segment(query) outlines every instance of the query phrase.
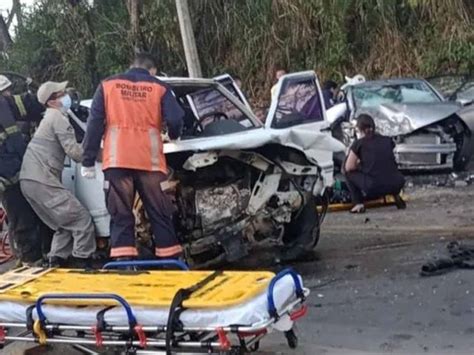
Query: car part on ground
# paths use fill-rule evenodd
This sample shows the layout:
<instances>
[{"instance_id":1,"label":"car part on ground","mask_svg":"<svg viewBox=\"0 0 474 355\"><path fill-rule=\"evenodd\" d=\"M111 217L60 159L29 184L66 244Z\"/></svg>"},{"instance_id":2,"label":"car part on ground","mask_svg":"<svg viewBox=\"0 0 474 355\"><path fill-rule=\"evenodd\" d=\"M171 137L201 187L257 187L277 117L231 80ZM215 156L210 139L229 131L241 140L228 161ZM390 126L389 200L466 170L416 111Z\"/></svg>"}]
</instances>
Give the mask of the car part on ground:
<instances>
[{"instance_id":1,"label":"car part on ground","mask_svg":"<svg viewBox=\"0 0 474 355\"><path fill-rule=\"evenodd\" d=\"M433 276L443 274L456 269L474 269L474 245L470 245L462 244L456 241L447 244L446 248L448 256L439 257L422 265L420 275L423 276Z\"/></svg>"}]
</instances>

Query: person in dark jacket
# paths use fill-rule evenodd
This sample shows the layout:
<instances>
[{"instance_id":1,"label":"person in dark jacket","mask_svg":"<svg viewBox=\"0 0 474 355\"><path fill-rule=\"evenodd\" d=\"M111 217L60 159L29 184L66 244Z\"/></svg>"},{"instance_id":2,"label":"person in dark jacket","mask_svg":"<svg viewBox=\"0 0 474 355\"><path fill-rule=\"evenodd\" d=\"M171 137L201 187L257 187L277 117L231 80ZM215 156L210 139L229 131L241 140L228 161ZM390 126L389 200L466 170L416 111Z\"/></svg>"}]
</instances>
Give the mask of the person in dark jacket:
<instances>
[{"instance_id":1,"label":"person in dark jacket","mask_svg":"<svg viewBox=\"0 0 474 355\"><path fill-rule=\"evenodd\" d=\"M403 175L399 172L393 151L395 144L391 138L376 133L374 121L371 116L362 113L357 119L357 130L360 136L352 145L345 163L345 174L348 187L351 193L354 206L350 213L361 213L365 212L364 201L381 197L387 195L394 195L397 208L406 208L405 202L401 198L399 194L405 183Z\"/></svg>"},{"instance_id":2,"label":"person in dark jacket","mask_svg":"<svg viewBox=\"0 0 474 355\"><path fill-rule=\"evenodd\" d=\"M161 135L162 128L166 124L170 139L177 139L182 133L184 111L180 106L170 88L155 76L157 67L155 59L147 53L136 54L131 69L125 73L105 79L98 88L93 99L84 142L84 157L81 172L85 178L95 178L95 161L103 138L103 167L105 178L106 202L111 218L111 257L116 259L133 258L139 256L135 243L135 219L133 211L136 190L141 198L150 221L155 239L155 256L162 258L179 258L183 251L175 233L172 217L172 205L161 186L168 173Z\"/></svg>"},{"instance_id":3,"label":"person in dark jacket","mask_svg":"<svg viewBox=\"0 0 474 355\"><path fill-rule=\"evenodd\" d=\"M326 110L330 108L335 105L336 101L337 90L338 86L337 83L331 80L327 80L323 85L323 89L322 91Z\"/></svg>"},{"instance_id":4,"label":"person in dark jacket","mask_svg":"<svg viewBox=\"0 0 474 355\"><path fill-rule=\"evenodd\" d=\"M19 175L23 157L26 149L26 141L29 136L29 132L22 132L18 124L22 117L39 120L41 116L41 109L35 114L26 100L19 96L14 98L10 90L12 84L7 77L0 75L0 195L2 195L2 204L7 214L8 220L8 229L10 244L18 260L22 263L30 264L34 263L42 258L42 235L51 233L41 222L21 192L19 184Z\"/></svg>"}]
</instances>

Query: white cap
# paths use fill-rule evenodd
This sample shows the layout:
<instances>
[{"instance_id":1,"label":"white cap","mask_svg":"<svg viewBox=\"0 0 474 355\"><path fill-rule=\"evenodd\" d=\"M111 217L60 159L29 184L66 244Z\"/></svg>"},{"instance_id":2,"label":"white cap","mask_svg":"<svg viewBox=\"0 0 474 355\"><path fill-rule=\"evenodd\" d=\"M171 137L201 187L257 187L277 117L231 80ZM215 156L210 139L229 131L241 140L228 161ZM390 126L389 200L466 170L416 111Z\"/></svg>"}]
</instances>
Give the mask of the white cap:
<instances>
[{"instance_id":1,"label":"white cap","mask_svg":"<svg viewBox=\"0 0 474 355\"><path fill-rule=\"evenodd\" d=\"M0 75L0 92L1 92L9 88L12 84L10 80L5 76L4 75Z\"/></svg>"},{"instance_id":2,"label":"white cap","mask_svg":"<svg viewBox=\"0 0 474 355\"><path fill-rule=\"evenodd\" d=\"M42 104L45 105L46 103L54 93L65 91L66 87L67 87L68 81L60 82L55 82L50 81L43 83L39 88L37 94L38 101Z\"/></svg>"}]
</instances>

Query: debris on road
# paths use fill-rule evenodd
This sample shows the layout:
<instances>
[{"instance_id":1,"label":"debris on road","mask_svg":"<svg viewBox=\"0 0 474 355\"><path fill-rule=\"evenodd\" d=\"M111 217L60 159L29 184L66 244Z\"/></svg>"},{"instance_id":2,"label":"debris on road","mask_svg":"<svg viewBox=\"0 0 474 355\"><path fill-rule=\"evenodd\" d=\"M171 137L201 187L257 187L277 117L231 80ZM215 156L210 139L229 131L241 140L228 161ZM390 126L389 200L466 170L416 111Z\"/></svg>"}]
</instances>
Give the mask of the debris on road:
<instances>
[{"instance_id":1,"label":"debris on road","mask_svg":"<svg viewBox=\"0 0 474 355\"><path fill-rule=\"evenodd\" d=\"M450 243L446 246L449 256L433 260L422 265L420 276L431 276L443 274L455 269L474 269L474 245L466 245L455 241Z\"/></svg>"}]
</instances>

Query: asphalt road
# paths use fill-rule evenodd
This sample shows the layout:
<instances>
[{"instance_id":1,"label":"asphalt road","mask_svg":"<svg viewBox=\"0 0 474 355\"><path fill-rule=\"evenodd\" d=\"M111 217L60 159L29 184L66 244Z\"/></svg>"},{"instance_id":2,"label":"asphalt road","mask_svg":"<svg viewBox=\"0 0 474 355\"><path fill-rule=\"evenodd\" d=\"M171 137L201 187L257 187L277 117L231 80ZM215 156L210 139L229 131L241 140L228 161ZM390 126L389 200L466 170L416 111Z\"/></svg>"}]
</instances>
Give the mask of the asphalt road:
<instances>
[{"instance_id":1,"label":"asphalt road","mask_svg":"<svg viewBox=\"0 0 474 355\"><path fill-rule=\"evenodd\" d=\"M456 270L441 276L421 277L419 273L421 265L435 256L442 254L448 241L458 240L474 244L474 186L459 188L417 188L409 191L410 199L407 210L399 211L392 207L370 210L364 215L351 215L345 212L328 214L320 241L313 257L293 265L304 277L305 285L311 289L309 300L310 311L307 317L298 323L300 346L295 350L289 350L281 334L274 333L261 343L262 354L474 354L474 270ZM264 264L271 258L271 253L260 252L257 256L246 261L246 267ZM62 347L43 351L33 350L28 354L76 354L72 350ZM16 346L5 348L4 354L23 354L25 347Z\"/></svg>"}]
</instances>

